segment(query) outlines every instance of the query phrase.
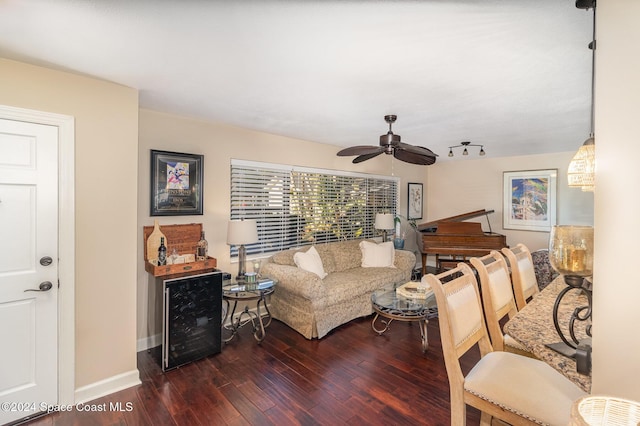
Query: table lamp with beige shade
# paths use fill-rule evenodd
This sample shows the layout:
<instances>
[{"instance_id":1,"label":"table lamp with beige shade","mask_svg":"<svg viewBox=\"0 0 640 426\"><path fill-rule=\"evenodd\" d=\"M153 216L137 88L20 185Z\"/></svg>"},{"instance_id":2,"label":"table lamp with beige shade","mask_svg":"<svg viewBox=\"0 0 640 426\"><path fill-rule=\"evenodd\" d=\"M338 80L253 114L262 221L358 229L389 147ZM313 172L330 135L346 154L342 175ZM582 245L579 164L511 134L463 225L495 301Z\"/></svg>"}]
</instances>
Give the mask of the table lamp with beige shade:
<instances>
[{"instance_id":1,"label":"table lamp with beige shade","mask_svg":"<svg viewBox=\"0 0 640 426\"><path fill-rule=\"evenodd\" d=\"M245 265L246 263L246 249L245 245L255 243L259 241L257 229L257 220L241 219L238 220L229 220L227 234L227 244L239 246L238 249L238 274L236 278L238 280L244 280L246 273Z\"/></svg>"}]
</instances>

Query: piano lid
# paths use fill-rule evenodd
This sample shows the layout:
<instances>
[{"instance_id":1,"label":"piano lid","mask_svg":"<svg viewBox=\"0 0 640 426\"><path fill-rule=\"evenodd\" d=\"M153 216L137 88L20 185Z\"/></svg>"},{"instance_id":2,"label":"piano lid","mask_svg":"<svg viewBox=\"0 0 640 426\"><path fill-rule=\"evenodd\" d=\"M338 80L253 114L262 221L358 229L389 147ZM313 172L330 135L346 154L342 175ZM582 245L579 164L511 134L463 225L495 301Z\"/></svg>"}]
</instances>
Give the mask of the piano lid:
<instances>
[{"instance_id":1,"label":"piano lid","mask_svg":"<svg viewBox=\"0 0 640 426\"><path fill-rule=\"evenodd\" d=\"M418 230L422 232L435 232L441 222L459 222L478 217L485 216L487 217L487 222L489 222L488 218L488 214L494 213L494 210L480 209L482 210L478 210L457 215L433 221L432 221L417 225Z\"/></svg>"}]
</instances>

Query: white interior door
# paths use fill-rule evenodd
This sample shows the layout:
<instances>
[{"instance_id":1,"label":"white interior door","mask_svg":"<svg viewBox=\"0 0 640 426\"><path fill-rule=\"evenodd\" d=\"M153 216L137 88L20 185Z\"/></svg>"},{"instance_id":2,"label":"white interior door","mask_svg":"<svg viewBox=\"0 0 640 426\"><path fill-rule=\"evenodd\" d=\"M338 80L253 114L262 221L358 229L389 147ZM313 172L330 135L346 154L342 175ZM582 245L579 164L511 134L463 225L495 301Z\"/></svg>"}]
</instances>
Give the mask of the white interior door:
<instances>
[{"instance_id":1,"label":"white interior door","mask_svg":"<svg viewBox=\"0 0 640 426\"><path fill-rule=\"evenodd\" d=\"M0 353L0 424L4 424L33 414L57 403L58 399L58 335L58 128L54 126L0 119L0 339L2 349Z\"/></svg>"}]
</instances>

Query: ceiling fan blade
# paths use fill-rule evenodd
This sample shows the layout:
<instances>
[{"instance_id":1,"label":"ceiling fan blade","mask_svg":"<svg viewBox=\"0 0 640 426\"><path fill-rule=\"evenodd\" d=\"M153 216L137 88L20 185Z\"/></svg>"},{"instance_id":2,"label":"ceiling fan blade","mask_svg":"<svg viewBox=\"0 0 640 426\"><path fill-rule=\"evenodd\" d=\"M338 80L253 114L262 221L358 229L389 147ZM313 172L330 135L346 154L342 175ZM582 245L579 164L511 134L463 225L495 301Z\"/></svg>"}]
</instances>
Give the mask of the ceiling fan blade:
<instances>
[{"instance_id":1,"label":"ceiling fan blade","mask_svg":"<svg viewBox=\"0 0 640 426\"><path fill-rule=\"evenodd\" d=\"M404 143L400 143L398 147L404 150L415 154L427 156L437 157L438 155L434 153L429 149L421 146L415 146Z\"/></svg>"},{"instance_id":2,"label":"ceiling fan blade","mask_svg":"<svg viewBox=\"0 0 640 426\"><path fill-rule=\"evenodd\" d=\"M376 153L376 155L384 149L379 146L372 146L366 145L368 146L355 146L343 149L336 154L339 156L366 155Z\"/></svg>"},{"instance_id":3,"label":"ceiling fan blade","mask_svg":"<svg viewBox=\"0 0 640 426\"><path fill-rule=\"evenodd\" d=\"M429 156L418 154L402 149L396 149L394 152L394 157L402 161L414 164L423 165L430 165L435 163L436 159L434 156Z\"/></svg>"},{"instance_id":4,"label":"ceiling fan blade","mask_svg":"<svg viewBox=\"0 0 640 426\"><path fill-rule=\"evenodd\" d=\"M383 153L386 150L382 147L378 152L361 155L353 159L352 163L356 164L370 159L375 157Z\"/></svg>"}]
</instances>

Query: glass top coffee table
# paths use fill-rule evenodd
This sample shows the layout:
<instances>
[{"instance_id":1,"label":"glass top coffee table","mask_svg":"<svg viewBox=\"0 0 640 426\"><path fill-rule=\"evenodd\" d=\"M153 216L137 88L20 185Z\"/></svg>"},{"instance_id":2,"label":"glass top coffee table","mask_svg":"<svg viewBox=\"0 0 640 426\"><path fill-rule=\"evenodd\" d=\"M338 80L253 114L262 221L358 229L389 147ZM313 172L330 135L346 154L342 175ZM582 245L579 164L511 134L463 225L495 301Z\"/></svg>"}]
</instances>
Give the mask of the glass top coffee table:
<instances>
[{"instance_id":1,"label":"glass top coffee table","mask_svg":"<svg viewBox=\"0 0 640 426\"><path fill-rule=\"evenodd\" d=\"M380 336L389 329L393 321L418 322L420 328L423 353L427 351L428 347L427 324L429 319L437 316L437 308L434 295L430 288L420 288L420 282L411 282L401 286L404 291L398 292L394 289L385 289L376 291L371 295L372 305L375 315L372 321L372 329Z\"/></svg>"},{"instance_id":2,"label":"glass top coffee table","mask_svg":"<svg viewBox=\"0 0 640 426\"><path fill-rule=\"evenodd\" d=\"M265 329L270 325L272 317L266 302L266 297L274 292L277 281L269 278L263 278L251 283L247 282L229 281L223 282L223 298L226 304L225 314L223 322L223 329L229 333L228 337L223 336L223 340L226 344L233 339L241 328L251 322L254 338L260 343L264 340L266 333ZM239 302L246 302L256 300L256 312L252 312L247 305L240 312L236 312L237 306ZM261 312L261 304L266 312L264 317ZM233 301L233 308L229 310L231 301ZM227 318L229 318L229 324L227 324Z\"/></svg>"}]
</instances>

